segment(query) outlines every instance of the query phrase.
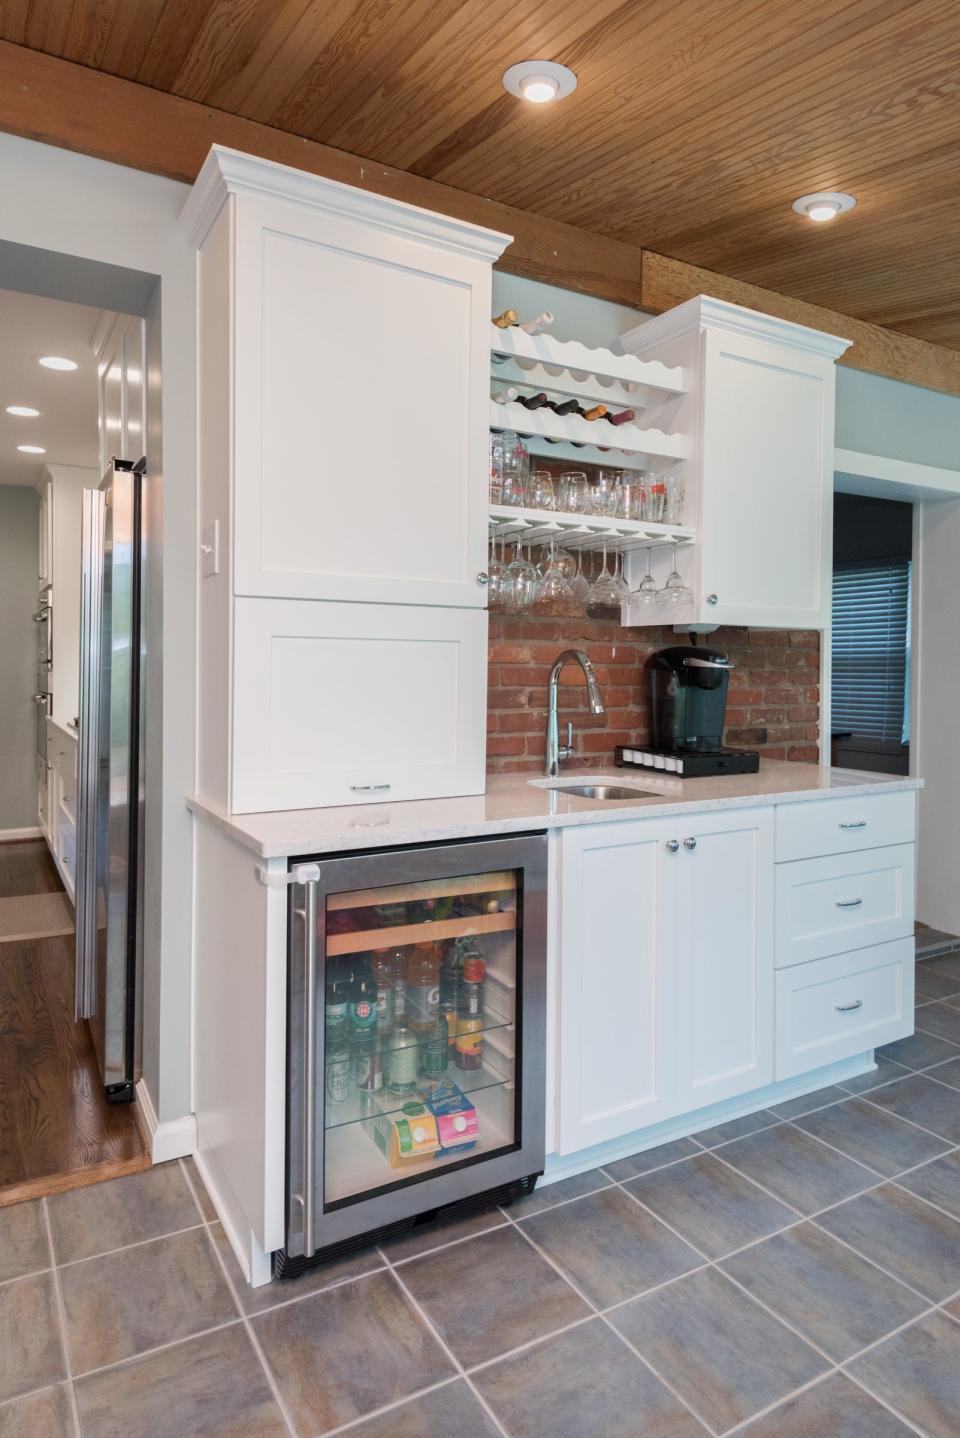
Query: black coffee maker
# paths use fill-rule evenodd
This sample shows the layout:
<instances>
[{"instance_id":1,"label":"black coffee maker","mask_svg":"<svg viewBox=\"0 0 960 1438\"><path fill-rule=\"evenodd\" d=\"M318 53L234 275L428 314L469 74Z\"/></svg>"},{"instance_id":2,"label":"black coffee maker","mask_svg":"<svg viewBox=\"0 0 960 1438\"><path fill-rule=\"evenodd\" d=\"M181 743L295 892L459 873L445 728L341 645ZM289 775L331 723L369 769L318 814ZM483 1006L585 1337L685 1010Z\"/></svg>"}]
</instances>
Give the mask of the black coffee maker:
<instances>
[{"instance_id":1,"label":"black coffee maker","mask_svg":"<svg viewBox=\"0 0 960 1438\"><path fill-rule=\"evenodd\" d=\"M647 664L650 698L650 746L618 750L618 761L625 766L659 769L689 777L727 773L750 773L759 770L759 754L726 749L722 743L729 677L734 665L724 652L694 645L667 648L651 655Z\"/></svg>"}]
</instances>

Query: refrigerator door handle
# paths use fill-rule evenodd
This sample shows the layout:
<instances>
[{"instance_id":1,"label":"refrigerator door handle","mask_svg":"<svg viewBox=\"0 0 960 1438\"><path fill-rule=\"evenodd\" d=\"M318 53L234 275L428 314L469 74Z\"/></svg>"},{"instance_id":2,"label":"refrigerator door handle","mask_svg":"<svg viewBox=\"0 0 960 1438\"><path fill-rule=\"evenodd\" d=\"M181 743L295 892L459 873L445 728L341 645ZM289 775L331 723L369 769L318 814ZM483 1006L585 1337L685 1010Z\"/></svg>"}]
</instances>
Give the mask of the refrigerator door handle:
<instances>
[{"instance_id":1,"label":"refrigerator door handle","mask_svg":"<svg viewBox=\"0 0 960 1438\"><path fill-rule=\"evenodd\" d=\"M75 989L75 1016L78 1020L94 1016L96 1006L95 979L96 933L96 875L99 677L100 665L100 590L103 568L103 493L88 489L82 496L82 552L80 638L80 712L78 728L78 759Z\"/></svg>"},{"instance_id":2,"label":"refrigerator door handle","mask_svg":"<svg viewBox=\"0 0 960 1438\"><path fill-rule=\"evenodd\" d=\"M304 1024L303 1047L304 1060L303 1083L303 1248L305 1257L316 1251L316 1207L315 1138L317 1083L316 1009L318 879L311 879L305 884L304 925Z\"/></svg>"}]
</instances>

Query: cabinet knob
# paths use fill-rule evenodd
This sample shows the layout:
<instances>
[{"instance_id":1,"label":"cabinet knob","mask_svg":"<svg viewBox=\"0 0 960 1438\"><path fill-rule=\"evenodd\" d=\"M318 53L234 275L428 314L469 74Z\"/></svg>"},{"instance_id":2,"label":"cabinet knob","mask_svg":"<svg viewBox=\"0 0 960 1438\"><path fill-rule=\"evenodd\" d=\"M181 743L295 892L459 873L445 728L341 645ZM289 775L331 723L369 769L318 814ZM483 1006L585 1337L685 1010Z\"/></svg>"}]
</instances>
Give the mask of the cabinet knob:
<instances>
[{"instance_id":1,"label":"cabinet knob","mask_svg":"<svg viewBox=\"0 0 960 1438\"><path fill-rule=\"evenodd\" d=\"M670 839L665 842L665 847L669 853L674 853L678 852L680 845L679 839Z\"/></svg>"},{"instance_id":2,"label":"cabinet knob","mask_svg":"<svg viewBox=\"0 0 960 1438\"><path fill-rule=\"evenodd\" d=\"M489 574L485 571L481 571L477 576L477 583L482 586L488 585L489 581Z\"/></svg>"},{"instance_id":3,"label":"cabinet knob","mask_svg":"<svg viewBox=\"0 0 960 1438\"><path fill-rule=\"evenodd\" d=\"M690 837L686 837L683 841L683 845L686 850L691 851L695 850L697 846L697 838L692 836Z\"/></svg>"},{"instance_id":4,"label":"cabinet knob","mask_svg":"<svg viewBox=\"0 0 960 1438\"><path fill-rule=\"evenodd\" d=\"M719 601L717 593L712 593L707 596L706 602L712 606L716 606Z\"/></svg>"}]
</instances>

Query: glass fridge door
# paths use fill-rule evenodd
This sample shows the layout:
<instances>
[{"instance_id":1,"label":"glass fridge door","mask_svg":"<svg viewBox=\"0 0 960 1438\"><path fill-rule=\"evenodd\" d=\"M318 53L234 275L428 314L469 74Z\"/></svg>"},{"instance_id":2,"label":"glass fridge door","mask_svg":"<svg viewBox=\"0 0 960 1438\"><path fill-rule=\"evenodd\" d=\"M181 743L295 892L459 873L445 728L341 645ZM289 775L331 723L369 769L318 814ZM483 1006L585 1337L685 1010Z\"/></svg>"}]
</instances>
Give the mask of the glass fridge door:
<instances>
[{"instance_id":1,"label":"glass fridge door","mask_svg":"<svg viewBox=\"0 0 960 1438\"><path fill-rule=\"evenodd\" d=\"M318 948L324 956L322 1000L323 1054L323 1208L327 1210L381 1190L411 1183L479 1158L509 1151L518 1143L517 1065L519 1017L517 1009L520 870L506 869L323 893L317 907Z\"/></svg>"}]
</instances>

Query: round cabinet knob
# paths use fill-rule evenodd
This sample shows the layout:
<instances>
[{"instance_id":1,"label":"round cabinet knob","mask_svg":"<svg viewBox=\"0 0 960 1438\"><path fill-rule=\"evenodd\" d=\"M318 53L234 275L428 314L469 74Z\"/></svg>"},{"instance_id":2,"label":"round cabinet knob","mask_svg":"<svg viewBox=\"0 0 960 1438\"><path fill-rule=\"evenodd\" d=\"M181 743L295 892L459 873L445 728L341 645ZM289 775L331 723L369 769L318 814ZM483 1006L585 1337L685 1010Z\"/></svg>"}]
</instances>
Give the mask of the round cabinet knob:
<instances>
[{"instance_id":1,"label":"round cabinet knob","mask_svg":"<svg viewBox=\"0 0 960 1438\"><path fill-rule=\"evenodd\" d=\"M717 593L712 593L707 596L707 603L712 606L716 606L719 601Z\"/></svg>"},{"instance_id":2,"label":"round cabinet knob","mask_svg":"<svg viewBox=\"0 0 960 1438\"><path fill-rule=\"evenodd\" d=\"M671 839L665 842L665 847L669 853L674 853L678 852L680 845L679 839Z\"/></svg>"},{"instance_id":3,"label":"round cabinet knob","mask_svg":"<svg viewBox=\"0 0 960 1438\"><path fill-rule=\"evenodd\" d=\"M481 571L477 576L477 583L482 586L488 585L489 581L489 576L487 572Z\"/></svg>"},{"instance_id":4,"label":"round cabinet knob","mask_svg":"<svg viewBox=\"0 0 960 1438\"><path fill-rule=\"evenodd\" d=\"M691 851L695 850L697 846L697 839L691 836L684 839L683 841L683 845L686 850Z\"/></svg>"}]
</instances>

